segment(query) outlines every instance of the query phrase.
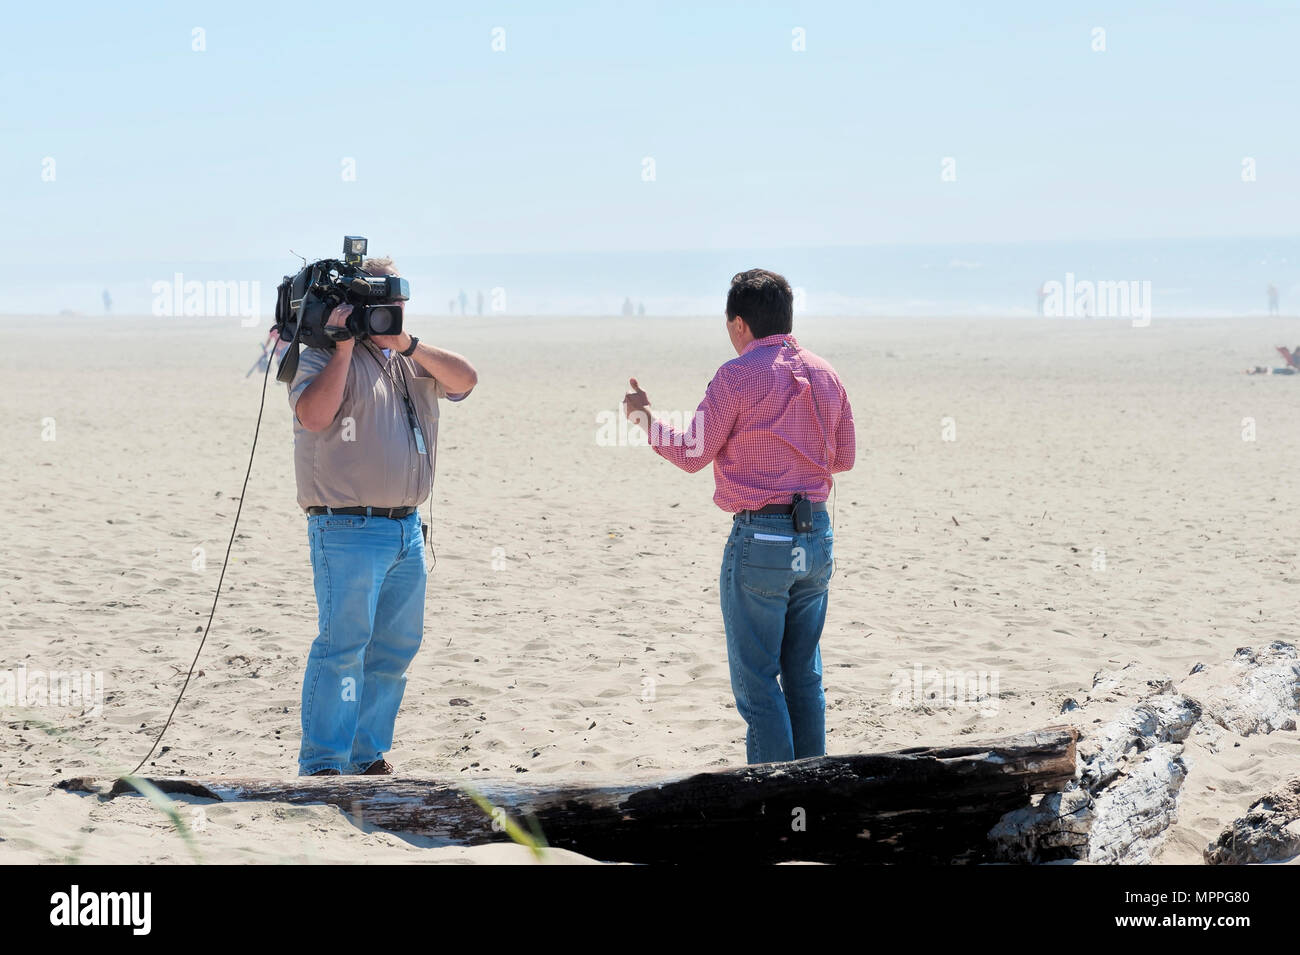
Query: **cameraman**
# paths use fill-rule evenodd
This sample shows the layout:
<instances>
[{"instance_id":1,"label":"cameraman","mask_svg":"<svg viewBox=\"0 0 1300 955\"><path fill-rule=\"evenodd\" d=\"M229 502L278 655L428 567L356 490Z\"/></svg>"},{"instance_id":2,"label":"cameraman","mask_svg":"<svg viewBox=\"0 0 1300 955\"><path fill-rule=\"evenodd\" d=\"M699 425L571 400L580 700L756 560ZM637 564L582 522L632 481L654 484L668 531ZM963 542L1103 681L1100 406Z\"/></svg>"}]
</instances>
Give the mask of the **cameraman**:
<instances>
[{"instance_id":1,"label":"cameraman","mask_svg":"<svg viewBox=\"0 0 1300 955\"><path fill-rule=\"evenodd\" d=\"M403 696L406 672L422 640L427 571L419 506L430 495L436 454L439 398L462 401L478 382L475 369L463 356L428 345L403 331L397 335L338 341L334 349L304 348L287 396L295 415L295 465L298 503L306 511L320 630L309 651L302 692L300 775L391 774L393 767L382 757L391 748L395 719ZM366 259L361 268L373 275L398 275L391 259ZM343 327L353 307L344 303L331 311L327 325Z\"/></svg>"}]
</instances>

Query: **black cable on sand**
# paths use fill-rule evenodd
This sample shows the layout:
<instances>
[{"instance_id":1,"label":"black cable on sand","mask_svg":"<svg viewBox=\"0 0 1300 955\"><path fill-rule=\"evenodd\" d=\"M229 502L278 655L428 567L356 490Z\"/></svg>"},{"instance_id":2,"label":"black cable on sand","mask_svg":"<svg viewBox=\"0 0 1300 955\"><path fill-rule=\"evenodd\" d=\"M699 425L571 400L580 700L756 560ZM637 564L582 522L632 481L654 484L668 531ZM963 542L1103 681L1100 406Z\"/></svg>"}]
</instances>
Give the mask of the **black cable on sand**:
<instances>
[{"instance_id":1,"label":"black cable on sand","mask_svg":"<svg viewBox=\"0 0 1300 955\"><path fill-rule=\"evenodd\" d=\"M237 528L250 476L265 403L265 395L271 367L274 363L274 348L268 358L268 364L264 376L258 414L248 463L238 505L208 620L183 685L163 726L148 752L130 775L136 775L154 753L170 725L193 675L214 618Z\"/></svg>"}]
</instances>

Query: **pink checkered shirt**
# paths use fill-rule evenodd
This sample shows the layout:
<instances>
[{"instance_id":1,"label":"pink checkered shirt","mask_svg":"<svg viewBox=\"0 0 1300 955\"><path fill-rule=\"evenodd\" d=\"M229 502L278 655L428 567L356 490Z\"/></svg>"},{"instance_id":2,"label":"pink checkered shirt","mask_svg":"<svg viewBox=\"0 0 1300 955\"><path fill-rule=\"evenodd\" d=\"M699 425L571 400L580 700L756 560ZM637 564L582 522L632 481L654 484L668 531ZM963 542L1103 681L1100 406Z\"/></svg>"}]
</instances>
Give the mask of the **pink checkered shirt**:
<instances>
[{"instance_id":1,"label":"pink checkered shirt","mask_svg":"<svg viewBox=\"0 0 1300 955\"><path fill-rule=\"evenodd\" d=\"M721 366L709 385L692 421L682 431L657 418L650 426L648 440L658 454L691 474L712 462L716 487L713 501L722 509L732 513L776 503L789 503L797 492L815 502L827 500L833 485L832 474L853 468L856 447L853 413L844 388L830 363L801 348L791 335L772 335L750 343L741 355Z\"/></svg>"}]
</instances>

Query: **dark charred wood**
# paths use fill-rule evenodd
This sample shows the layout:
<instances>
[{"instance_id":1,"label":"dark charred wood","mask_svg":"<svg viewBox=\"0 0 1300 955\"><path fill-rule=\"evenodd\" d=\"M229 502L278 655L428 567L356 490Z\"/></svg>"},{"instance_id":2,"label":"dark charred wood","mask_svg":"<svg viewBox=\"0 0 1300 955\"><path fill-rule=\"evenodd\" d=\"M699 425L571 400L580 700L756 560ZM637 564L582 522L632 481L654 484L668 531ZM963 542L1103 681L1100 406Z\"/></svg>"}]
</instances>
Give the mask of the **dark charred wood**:
<instances>
[{"instance_id":1,"label":"dark charred wood","mask_svg":"<svg viewBox=\"0 0 1300 955\"><path fill-rule=\"evenodd\" d=\"M476 794L528 830L540 831L546 843L602 860L653 863L879 862L917 864L982 862L990 858L989 831L1006 812L1027 806L1032 794L1060 792L1075 775L1075 730L1055 727L1002 739L959 746L905 749L889 753L824 757L743 767L648 783L527 788L514 784L482 784ZM149 780L163 792L226 801L256 800L334 805L359 822L455 845L508 840L497 813L484 812L462 785L449 781L392 777L345 776L278 780L203 778L158 778ZM135 791L120 780L112 794Z\"/></svg>"}]
</instances>

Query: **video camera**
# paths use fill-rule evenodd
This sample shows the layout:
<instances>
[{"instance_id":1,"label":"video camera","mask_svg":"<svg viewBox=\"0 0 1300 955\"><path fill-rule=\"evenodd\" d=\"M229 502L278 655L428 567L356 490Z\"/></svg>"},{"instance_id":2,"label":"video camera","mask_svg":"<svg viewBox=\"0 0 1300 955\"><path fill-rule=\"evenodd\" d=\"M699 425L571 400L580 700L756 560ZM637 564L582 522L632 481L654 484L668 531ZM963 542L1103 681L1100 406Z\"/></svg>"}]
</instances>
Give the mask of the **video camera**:
<instances>
[{"instance_id":1,"label":"video camera","mask_svg":"<svg viewBox=\"0 0 1300 955\"><path fill-rule=\"evenodd\" d=\"M290 343L277 373L277 381L291 381L297 369L299 344L320 348L333 348L337 341L400 334L402 330L402 309L399 303L410 299L407 279L396 276L370 275L361 266L367 251L367 239L359 236L344 236L343 259L323 259L305 265L296 275L286 276L277 289L275 325L281 340ZM354 306L343 327L329 327L326 323L333 309L343 303Z\"/></svg>"}]
</instances>

